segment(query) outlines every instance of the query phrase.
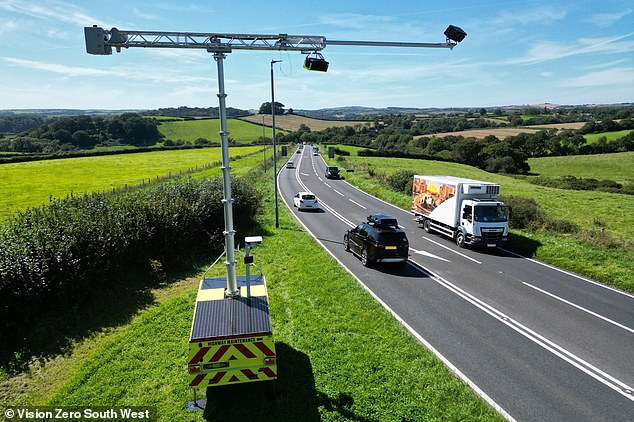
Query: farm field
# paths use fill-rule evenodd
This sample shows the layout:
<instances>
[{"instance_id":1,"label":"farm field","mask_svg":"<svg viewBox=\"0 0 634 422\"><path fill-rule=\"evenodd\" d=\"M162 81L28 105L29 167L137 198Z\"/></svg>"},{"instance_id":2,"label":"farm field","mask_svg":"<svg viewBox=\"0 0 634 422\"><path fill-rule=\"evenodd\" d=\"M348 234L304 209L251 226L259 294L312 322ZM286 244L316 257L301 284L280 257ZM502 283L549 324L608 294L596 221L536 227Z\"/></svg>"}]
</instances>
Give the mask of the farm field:
<instances>
[{"instance_id":1,"label":"farm field","mask_svg":"<svg viewBox=\"0 0 634 422\"><path fill-rule=\"evenodd\" d=\"M551 157L529 158L528 162L531 168L531 173L535 173L543 176L552 177L573 176L577 177L601 179L609 179L620 183L627 182L634 183L634 152L623 152L623 153L583 155L560 157Z\"/></svg>"},{"instance_id":2,"label":"farm field","mask_svg":"<svg viewBox=\"0 0 634 422\"><path fill-rule=\"evenodd\" d=\"M633 130L623 130L619 131L607 132L600 133L583 135L587 143L589 144L597 142L600 137L605 137L607 141L610 141L621 138L625 136Z\"/></svg>"},{"instance_id":3,"label":"farm field","mask_svg":"<svg viewBox=\"0 0 634 422\"><path fill-rule=\"evenodd\" d=\"M528 181L488 172L461 164L424 160L349 156L345 162L331 161L343 168L354 167L354 173L343 172L346 180L361 188L405 209L410 207L411 195L391 191L368 175L368 168L375 172L389 174L399 171L410 171L417 174L442 174L500 183L502 195L532 198L538 203L546 214L556 219L572 222L583 230L580 235L527 232L517 232L524 236L538 239L542 245L535 253L535 257L629 291L634 291L634 245L632 241L634 232L634 196L594 191L582 191L564 190L535 185ZM625 247L608 247L597 245L594 237L602 230ZM612 178L612 173L604 172L601 177ZM349 149L343 145L340 149Z\"/></svg>"},{"instance_id":4,"label":"farm field","mask_svg":"<svg viewBox=\"0 0 634 422\"><path fill-rule=\"evenodd\" d=\"M221 420L330 421L353 420L468 420L499 421L504 420L414 338L303 230L285 207L280 207L280 229L274 229L273 207L267 205L260 216L260 234L266 233L263 244L255 251L255 264L261 267L269 285L270 310L278 357L278 396L274 401L266 400L255 383L215 390L209 398L207 411L195 413L185 410L184 405L193 396L187 385L186 363L187 343L198 283L206 264L187 277L148 292L151 304L139 310L121 325L104 329L74 344L72 350L45 363L34 363L32 370L3 379L0 400L8 404L66 406L88 403L95 405L155 406L160 421ZM254 182L268 204L272 202L271 170L265 176L261 173ZM224 265L215 266L211 275L223 275ZM346 291L346 300L332 293ZM153 359L144 359L148 351L152 352ZM244 272L239 262L238 274Z\"/></svg>"},{"instance_id":5,"label":"farm field","mask_svg":"<svg viewBox=\"0 0 634 422\"><path fill-rule=\"evenodd\" d=\"M565 129L580 129L586 122L577 122L573 123L566 123L528 126L508 128L499 128L477 129L462 131L448 132L425 135L420 135L413 137L415 138L437 136L435 137L454 136L472 137L482 139L490 135L494 135L499 139L503 139L510 136L515 136L521 133L535 133L540 130L549 129L551 128L560 130Z\"/></svg>"},{"instance_id":6,"label":"farm field","mask_svg":"<svg viewBox=\"0 0 634 422\"><path fill-rule=\"evenodd\" d=\"M302 123L307 126L313 131L317 131L325 129L329 127L340 127L351 126L353 127L360 124L371 124L371 121L349 121L327 120L314 119L312 118L296 115L285 115L276 116L276 127L289 131L297 131ZM272 120L271 115L256 114L249 116L239 118L243 120L261 125L264 117L264 124L269 127L272 126Z\"/></svg>"},{"instance_id":7,"label":"farm field","mask_svg":"<svg viewBox=\"0 0 634 422\"><path fill-rule=\"evenodd\" d=\"M109 190L127 185L136 185L153 178L165 176L208 164L221 161L220 148L205 148L203 149L164 151L92 157L73 158L4 164L0 166L0 184L4 187L0 193L0 221L6 219L8 215L16 210L40 205L49 201L50 198L62 198L71 193L78 194ZM244 156L261 150L262 146L230 147L230 154L233 158L238 155ZM259 163L262 159L259 154L251 160Z\"/></svg>"},{"instance_id":8,"label":"farm field","mask_svg":"<svg viewBox=\"0 0 634 422\"><path fill-rule=\"evenodd\" d=\"M160 133L164 135L166 139L170 139L174 141L180 139L192 142L199 138L204 138L218 144L220 143L220 137L218 133L220 129L218 119L206 119L204 120L189 120L162 122L158 128ZM262 127L239 119L230 118L226 120L229 133L229 138L233 139L236 143L250 143L262 136L271 137L271 128L264 128L264 134Z\"/></svg>"}]
</instances>

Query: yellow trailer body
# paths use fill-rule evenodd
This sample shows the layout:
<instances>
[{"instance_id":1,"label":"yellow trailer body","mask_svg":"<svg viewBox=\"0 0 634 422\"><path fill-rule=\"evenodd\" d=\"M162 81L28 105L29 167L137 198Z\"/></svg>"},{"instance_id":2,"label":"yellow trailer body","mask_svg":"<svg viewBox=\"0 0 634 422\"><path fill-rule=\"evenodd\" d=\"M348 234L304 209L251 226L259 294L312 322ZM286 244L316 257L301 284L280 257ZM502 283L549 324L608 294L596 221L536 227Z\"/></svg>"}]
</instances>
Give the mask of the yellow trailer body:
<instances>
[{"instance_id":1,"label":"yellow trailer body","mask_svg":"<svg viewBox=\"0 0 634 422\"><path fill-rule=\"evenodd\" d=\"M241 296L234 298L225 298L226 278L203 278L199 287L190 335L188 361L188 379L190 387L200 389L235 383L270 381L277 379L277 365L275 347L271 327L265 278L260 274L251 277L250 290L251 296L247 297L246 279L242 276L237 277Z\"/></svg>"}]
</instances>

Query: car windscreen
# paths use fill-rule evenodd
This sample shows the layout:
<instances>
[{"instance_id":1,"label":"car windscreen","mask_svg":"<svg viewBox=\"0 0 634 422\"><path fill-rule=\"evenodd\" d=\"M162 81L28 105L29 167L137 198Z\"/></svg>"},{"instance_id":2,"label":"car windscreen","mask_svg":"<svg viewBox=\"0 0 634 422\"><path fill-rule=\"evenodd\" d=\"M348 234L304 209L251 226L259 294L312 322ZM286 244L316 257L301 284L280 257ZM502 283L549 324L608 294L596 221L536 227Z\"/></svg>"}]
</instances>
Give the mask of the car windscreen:
<instances>
[{"instance_id":1,"label":"car windscreen","mask_svg":"<svg viewBox=\"0 0 634 422\"><path fill-rule=\"evenodd\" d=\"M481 222L507 222L507 208L503 206L488 205L480 205L474 207L475 211L475 220Z\"/></svg>"},{"instance_id":2,"label":"car windscreen","mask_svg":"<svg viewBox=\"0 0 634 422\"><path fill-rule=\"evenodd\" d=\"M404 232L400 232L380 231L378 235L379 242L383 244L397 245L407 243L407 238Z\"/></svg>"},{"instance_id":3,"label":"car windscreen","mask_svg":"<svg viewBox=\"0 0 634 422\"><path fill-rule=\"evenodd\" d=\"M313 200L315 199L315 195L309 194L304 194L306 195L302 195L301 198L305 200Z\"/></svg>"},{"instance_id":4,"label":"car windscreen","mask_svg":"<svg viewBox=\"0 0 634 422\"><path fill-rule=\"evenodd\" d=\"M328 167L328 171L333 173L337 173L339 172L338 167Z\"/></svg>"}]
</instances>

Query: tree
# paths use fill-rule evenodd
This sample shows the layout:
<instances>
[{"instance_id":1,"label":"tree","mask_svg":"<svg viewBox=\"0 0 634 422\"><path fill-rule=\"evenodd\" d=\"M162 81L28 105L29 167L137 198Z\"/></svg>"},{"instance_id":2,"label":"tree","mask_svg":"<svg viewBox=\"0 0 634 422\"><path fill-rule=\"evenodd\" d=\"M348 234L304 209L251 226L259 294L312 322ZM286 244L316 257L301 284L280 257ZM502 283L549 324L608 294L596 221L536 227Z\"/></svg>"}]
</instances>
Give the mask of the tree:
<instances>
[{"instance_id":1,"label":"tree","mask_svg":"<svg viewBox=\"0 0 634 422\"><path fill-rule=\"evenodd\" d=\"M259 112L261 114L272 114L271 111L271 102L266 102L261 105ZM276 101L275 104L275 113L276 115L280 115L284 113L284 106L283 104Z\"/></svg>"},{"instance_id":2,"label":"tree","mask_svg":"<svg viewBox=\"0 0 634 422\"><path fill-rule=\"evenodd\" d=\"M479 110L479 114L482 116L484 116L488 113L487 112L486 108L482 108Z\"/></svg>"}]
</instances>

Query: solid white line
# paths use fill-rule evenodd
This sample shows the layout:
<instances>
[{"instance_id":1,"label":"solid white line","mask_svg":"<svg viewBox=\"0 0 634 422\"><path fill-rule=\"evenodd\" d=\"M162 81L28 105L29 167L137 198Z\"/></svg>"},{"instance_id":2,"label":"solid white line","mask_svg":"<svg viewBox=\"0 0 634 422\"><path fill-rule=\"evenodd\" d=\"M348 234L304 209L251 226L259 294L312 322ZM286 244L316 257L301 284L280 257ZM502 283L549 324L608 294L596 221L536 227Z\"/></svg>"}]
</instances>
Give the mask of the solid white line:
<instances>
[{"instance_id":1,"label":"solid white line","mask_svg":"<svg viewBox=\"0 0 634 422\"><path fill-rule=\"evenodd\" d=\"M332 190L341 196L344 197L345 197L345 195L335 189Z\"/></svg>"},{"instance_id":2,"label":"solid white line","mask_svg":"<svg viewBox=\"0 0 634 422\"><path fill-rule=\"evenodd\" d=\"M522 282L525 285L531 288L549 296L560 301L576 308L587 313L621 328L630 332L634 333L634 329L621 324L606 317L602 315L596 313L560 297L528 283Z\"/></svg>"},{"instance_id":3,"label":"solid white line","mask_svg":"<svg viewBox=\"0 0 634 422\"><path fill-rule=\"evenodd\" d=\"M454 253L472 261L478 264L481 264L481 262L473 258L459 252L440 243L428 238L424 236L421 236L422 238L431 242Z\"/></svg>"},{"instance_id":4,"label":"solid white line","mask_svg":"<svg viewBox=\"0 0 634 422\"><path fill-rule=\"evenodd\" d=\"M414 261L409 261L414 263L425 272L430 275L431 279L503 323L525 337L564 360L625 397L634 402L633 388L599 369L562 347L506 315L492 306L474 296Z\"/></svg>"},{"instance_id":5,"label":"solid white line","mask_svg":"<svg viewBox=\"0 0 634 422\"><path fill-rule=\"evenodd\" d=\"M366 209L366 207L351 199L349 199L349 201L355 204L364 209Z\"/></svg>"},{"instance_id":6,"label":"solid white line","mask_svg":"<svg viewBox=\"0 0 634 422\"><path fill-rule=\"evenodd\" d=\"M482 398L492 407L506 419L510 422L516 422L514 418L463 373L450 361L414 329L399 315L392 309L340 260L315 236L301 220L285 200L284 203L292 214L300 224L327 253L347 272L383 307L421 343L431 351L437 358L441 360L446 367L469 386L476 394ZM278 182L278 190L281 190L280 184Z\"/></svg>"},{"instance_id":7,"label":"solid white line","mask_svg":"<svg viewBox=\"0 0 634 422\"><path fill-rule=\"evenodd\" d=\"M506 252L525 259L532 262L549 268L568 275L598 286L612 291L631 298L634 299L634 295L628 293L606 285L592 280L573 273L553 266L527 257L503 248L498 248Z\"/></svg>"}]
</instances>

